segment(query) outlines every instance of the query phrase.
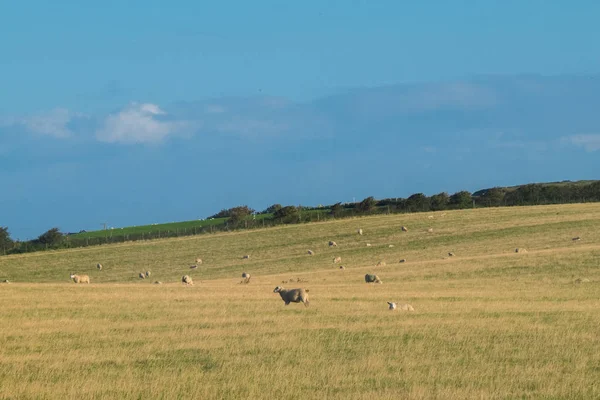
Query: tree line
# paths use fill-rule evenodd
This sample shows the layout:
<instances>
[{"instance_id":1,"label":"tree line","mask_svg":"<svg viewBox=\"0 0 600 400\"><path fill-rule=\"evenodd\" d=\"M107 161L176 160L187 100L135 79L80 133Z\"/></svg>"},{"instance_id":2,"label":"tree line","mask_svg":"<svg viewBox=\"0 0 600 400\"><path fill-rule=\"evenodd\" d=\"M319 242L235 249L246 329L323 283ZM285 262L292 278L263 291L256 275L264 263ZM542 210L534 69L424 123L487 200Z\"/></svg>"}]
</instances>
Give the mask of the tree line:
<instances>
[{"instance_id":1,"label":"tree line","mask_svg":"<svg viewBox=\"0 0 600 400\"><path fill-rule=\"evenodd\" d=\"M0 255L30 252L44 250L86 246L99 244L159 238L244 229L252 229L283 224L306 223L330 219L381 214L424 212L472 208L596 202L600 202L600 180L582 183L566 181L558 183L529 184L511 188L496 187L475 192L460 191L451 195L445 192L429 196L419 192L406 198L390 198L378 200L371 196L354 203L337 203L325 206L314 207L274 204L264 210L258 212L245 205L222 210L208 218L227 218L222 224L199 229L158 232L158 235L150 233L119 235L104 238L84 239L71 238L55 227L45 232L35 239L27 241L15 241L11 239L8 227L0 227Z\"/></svg>"}]
</instances>

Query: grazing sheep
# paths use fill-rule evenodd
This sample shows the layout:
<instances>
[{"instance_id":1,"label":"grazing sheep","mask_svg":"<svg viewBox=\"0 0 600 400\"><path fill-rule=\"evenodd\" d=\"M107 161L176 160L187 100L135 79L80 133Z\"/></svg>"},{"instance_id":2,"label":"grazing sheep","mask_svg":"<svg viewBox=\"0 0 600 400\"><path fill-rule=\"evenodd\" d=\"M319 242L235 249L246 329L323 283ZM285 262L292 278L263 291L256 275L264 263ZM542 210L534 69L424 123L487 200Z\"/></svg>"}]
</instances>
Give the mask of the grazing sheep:
<instances>
[{"instance_id":1,"label":"grazing sheep","mask_svg":"<svg viewBox=\"0 0 600 400\"><path fill-rule=\"evenodd\" d=\"M409 304L401 304L403 305L399 305L399 309L403 311L414 311L414 308Z\"/></svg>"},{"instance_id":2,"label":"grazing sheep","mask_svg":"<svg viewBox=\"0 0 600 400\"><path fill-rule=\"evenodd\" d=\"M337 263L342 261L340 260L342 260L340 256L338 256L333 259L333 263Z\"/></svg>"},{"instance_id":3,"label":"grazing sheep","mask_svg":"<svg viewBox=\"0 0 600 400\"><path fill-rule=\"evenodd\" d=\"M244 259L250 259L250 255L245 255L241 258Z\"/></svg>"},{"instance_id":4,"label":"grazing sheep","mask_svg":"<svg viewBox=\"0 0 600 400\"><path fill-rule=\"evenodd\" d=\"M308 252L308 255L312 255L310 256L314 255L314 252L312 250L308 250L307 254Z\"/></svg>"},{"instance_id":5,"label":"grazing sheep","mask_svg":"<svg viewBox=\"0 0 600 400\"><path fill-rule=\"evenodd\" d=\"M386 266L386 262L382 260L383 261L379 261L376 265L377 266Z\"/></svg>"},{"instance_id":6,"label":"grazing sheep","mask_svg":"<svg viewBox=\"0 0 600 400\"><path fill-rule=\"evenodd\" d=\"M275 293L279 293L286 306L291 302L297 303L301 302L307 307L309 306L308 291L302 288L290 289L284 289L283 287L277 286L273 292Z\"/></svg>"},{"instance_id":7,"label":"grazing sheep","mask_svg":"<svg viewBox=\"0 0 600 400\"><path fill-rule=\"evenodd\" d=\"M191 277L189 275L185 275L183 276L182 277L182 283L186 284L187 285L193 285L193 281Z\"/></svg>"},{"instance_id":8,"label":"grazing sheep","mask_svg":"<svg viewBox=\"0 0 600 400\"><path fill-rule=\"evenodd\" d=\"M101 263L97 263L97 268L100 272L103 268L103 267Z\"/></svg>"},{"instance_id":9,"label":"grazing sheep","mask_svg":"<svg viewBox=\"0 0 600 400\"><path fill-rule=\"evenodd\" d=\"M85 283L89 284L90 283L90 279L88 275L79 275L71 274L70 277L75 283Z\"/></svg>"},{"instance_id":10,"label":"grazing sheep","mask_svg":"<svg viewBox=\"0 0 600 400\"><path fill-rule=\"evenodd\" d=\"M150 271L146 271L145 274L146 277L150 277L151 276L151 272Z\"/></svg>"},{"instance_id":11,"label":"grazing sheep","mask_svg":"<svg viewBox=\"0 0 600 400\"><path fill-rule=\"evenodd\" d=\"M429 233L433 233L433 228L430 228L426 231Z\"/></svg>"},{"instance_id":12,"label":"grazing sheep","mask_svg":"<svg viewBox=\"0 0 600 400\"><path fill-rule=\"evenodd\" d=\"M160 281L155 281L154 284L158 284L159 285L163 283Z\"/></svg>"},{"instance_id":13,"label":"grazing sheep","mask_svg":"<svg viewBox=\"0 0 600 400\"><path fill-rule=\"evenodd\" d=\"M329 243L328 243L330 247L336 247L337 245L338 244L334 241L329 241Z\"/></svg>"},{"instance_id":14,"label":"grazing sheep","mask_svg":"<svg viewBox=\"0 0 600 400\"><path fill-rule=\"evenodd\" d=\"M146 277L144 273L142 272L140 273L138 274L140 275L138 275L140 279L145 279Z\"/></svg>"},{"instance_id":15,"label":"grazing sheep","mask_svg":"<svg viewBox=\"0 0 600 400\"><path fill-rule=\"evenodd\" d=\"M367 248L368 247L371 247L371 244L370 243L366 243Z\"/></svg>"},{"instance_id":16,"label":"grazing sheep","mask_svg":"<svg viewBox=\"0 0 600 400\"><path fill-rule=\"evenodd\" d=\"M395 245L391 244L387 246L390 248L393 248L394 246Z\"/></svg>"},{"instance_id":17,"label":"grazing sheep","mask_svg":"<svg viewBox=\"0 0 600 400\"><path fill-rule=\"evenodd\" d=\"M244 280L243 279L242 283L246 283L246 284L250 282L251 275L248 273L244 272L242 273L242 277Z\"/></svg>"},{"instance_id":18,"label":"grazing sheep","mask_svg":"<svg viewBox=\"0 0 600 400\"><path fill-rule=\"evenodd\" d=\"M402 226L401 229L403 232L408 232L408 228L404 226Z\"/></svg>"},{"instance_id":19,"label":"grazing sheep","mask_svg":"<svg viewBox=\"0 0 600 400\"><path fill-rule=\"evenodd\" d=\"M448 256L451 257L455 256L456 255L452 252L448 252Z\"/></svg>"},{"instance_id":20,"label":"grazing sheep","mask_svg":"<svg viewBox=\"0 0 600 400\"><path fill-rule=\"evenodd\" d=\"M365 282L368 283L377 283L381 284L382 282L377 275L373 274L366 274L365 277Z\"/></svg>"},{"instance_id":21,"label":"grazing sheep","mask_svg":"<svg viewBox=\"0 0 600 400\"><path fill-rule=\"evenodd\" d=\"M402 259L398 262L400 263L404 263L408 260L405 259Z\"/></svg>"},{"instance_id":22,"label":"grazing sheep","mask_svg":"<svg viewBox=\"0 0 600 400\"><path fill-rule=\"evenodd\" d=\"M357 233L360 235L363 235L363 230L362 229L358 229Z\"/></svg>"},{"instance_id":23,"label":"grazing sheep","mask_svg":"<svg viewBox=\"0 0 600 400\"><path fill-rule=\"evenodd\" d=\"M342 265L340 265L339 269L344 270L345 270L345 267Z\"/></svg>"},{"instance_id":24,"label":"grazing sheep","mask_svg":"<svg viewBox=\"0 0 600 400\"><path fill-rule=\"evenodd\" d=\"M575 237L571 239L574 241L580 241L581 240L580 237Z\"/></svg>"},{"instance_id":25,"label":"grazing sheep","mask_svg":"<svg viewBox=\"0 0 600 400\"><path fill-rule=\"evenodd\" d=\"M397 306L396 303L392 302L387 302L387 303L389 306L389 310L395 310Z\"/></svg>"},{"instance_id":26,"label":"grazing sheep","mask_svg":"<svg viewBox=\"0 0 600 400\"><path fill-rule=\"evenodd\" d=\"M431 219L435 218L434 217L433 215L430 215L426 218Z\"/></svg>"},{"instance_id":27,"label":"grazing sheep","mask_svg":"<svg viewBox=\"0 0 600 400\"><path fill-rule=\"evenodd\" d=\"M204 261L200 258L197 258L196 260L196 264L202 264L203 262Z\"/></svg>"},{"instance_id":28,"label":"grazing sheep","mask_svg":"<svg viewBox=\"0 0 600 400\"><path fill-rule=\"evenodd\" d=\"M515 253L527 253L527 250L523 248L516 248L515 251Z\"/></svg>"},{"instance_id":29,"label":"grazing sheep","mask_svg":"<svg viewBox=\"0 0 600 400\"><path fill-rule=\"evenodd\" d=\"M7 279L6 278L3 282L3 283L10 284L10 281Z\"/></svg>"},{"instance_id":30,"label":"grazing sheep","mask_svg":"<svg viewBox=\"0 0 600 400\"><path fill-rule=\"evenodd\" d=\"M190 269L196 269L199 267L196 265L192 265L191 264Z\"/></svg>"}]
</instances>

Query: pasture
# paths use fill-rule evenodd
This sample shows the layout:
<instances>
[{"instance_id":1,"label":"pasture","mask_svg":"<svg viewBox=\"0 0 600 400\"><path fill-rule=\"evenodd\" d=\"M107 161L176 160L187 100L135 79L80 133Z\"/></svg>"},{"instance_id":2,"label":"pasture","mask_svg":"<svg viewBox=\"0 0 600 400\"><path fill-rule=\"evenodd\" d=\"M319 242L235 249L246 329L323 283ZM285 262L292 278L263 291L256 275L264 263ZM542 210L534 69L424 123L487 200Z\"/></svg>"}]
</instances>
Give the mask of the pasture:
<instances>
[{"instance_id":1,"label":"pasture","mask_svg":"<svg viewBox=\"0 0 600 400\"><path fill-rule=\"evenodd\" d=\"M301 399L587 399L600 398L600 203L575 205L493 208L357 218L240 232L212 234L0 257L0 282L8 278L10 284L0 283L0 399L74 398L165 399L251 399L274 398ZM276 286L309 288L310 307L292 303L287 307L273 290ZM68 280L71 272L90 275L91 285L78 285ZM416 311L389 311L386 302L410 303ZM383 280L381 285L365 284L363 275L374 272ZM192 275L195 286L182 286L181 275ZM250 284L240 284L243 271L253 274ZM139 272L152 270L152 278L140 280ZM189 268L199 256L204 262L197 269ZM335 240L339 246L330 248L327 241ZM528 251L516 254L515 247ZM96 270L99 261L105 268Z\"/></svg>"}]
</instances>

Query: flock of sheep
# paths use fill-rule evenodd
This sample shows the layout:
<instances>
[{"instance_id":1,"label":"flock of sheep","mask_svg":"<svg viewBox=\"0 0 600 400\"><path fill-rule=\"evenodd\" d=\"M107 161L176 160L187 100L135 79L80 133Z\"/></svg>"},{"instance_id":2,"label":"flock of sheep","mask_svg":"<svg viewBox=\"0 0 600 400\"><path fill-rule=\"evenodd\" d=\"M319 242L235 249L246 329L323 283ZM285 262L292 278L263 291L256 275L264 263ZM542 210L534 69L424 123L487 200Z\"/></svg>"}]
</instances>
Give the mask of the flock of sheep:
<instances>
[{"instance_id":1,"label":"flock of sheep","mask_svg":"<svg viewBox=\"0 0 600 400\"><path fill-rule=\"evenodd\" d=\"M310 304L308 294L309 290L302 288L286 289L281 286L277 286L272 292L279 293L286 306L292 303L303 303L307 308ZM407 304L401 304L399 305L394 302L387 302L389 311L399 309L403 311L414 311L413 305ZM79 275L72 273L69 277L76 283L90 283L90 279L88 275ZM363 277L366 283L372 283L383 284L382 280L375 274L367 274ZM193 285L193 279L187 274L182 276L181 280L182 284L189 285ZM246 284L250 283L251 275L243 271L241 283ZM145 279L151 276L151 271L139 272L139 279ZM191 269L197 269L203 262L202 258L197 258L195 264L188 267ZM521 248L516 248L515 253L526 253L528 250ZM342 261L341 257L337 256L333 258L334 265ZM333 240L328 242L329 247L337 247L337 243ZM385 261L379 261L376 266L386 266ZM98 263L96 267L100 271L104 270L102 264ZM408 232L408 228L402 225L401 232ZM308 250L307 253L312 256L316 253L312 250ZM357 233L362 236L364 232L358 228ZM448 252L448 257L453 257L455 252ZM241 259L250 259L250 255L244 255ZM572 241L579 241L580 237L574 237ZM402 259L398 262L403 263L408 260ZM159 281L155 281L154 284L163 284ZM428 231L430 234L434 230L430 228ZM345 270L344 266L340 265L340 269ZM367 247L372 246L368 242ZM388 246L393 248L393 245Z\"/></svg>"}]
</instances>

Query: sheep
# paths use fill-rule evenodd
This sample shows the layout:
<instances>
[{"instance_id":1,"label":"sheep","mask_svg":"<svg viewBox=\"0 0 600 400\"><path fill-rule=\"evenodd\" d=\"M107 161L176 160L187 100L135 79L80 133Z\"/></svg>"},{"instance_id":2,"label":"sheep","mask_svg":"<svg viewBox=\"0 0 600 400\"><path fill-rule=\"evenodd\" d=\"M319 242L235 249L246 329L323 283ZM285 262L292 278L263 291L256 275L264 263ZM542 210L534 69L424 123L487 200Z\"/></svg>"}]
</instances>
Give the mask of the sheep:
<instances>
[{"instance_id":1,"label":"sheep","mask_svg":"<svg viewBox=\"0 0 600 400\"><path fill-rule=\"evenodd\" d=\"M405 263L407 261L404 257L404 259L401 259L400 258L399 263Z\"/></svg>"},{"instance_id":2,"label":"sheep","mask_svg":"<svg viewBox=\"0 0 600 400\"><path fill-rule=\"evenodd\" d=\"M182 277L182 283L186 284L187 285L193 285L193 281L192 279L189 275L185 275L183 276Z\"/></svg>"},{"instance_id":3,"label":"sheep","mask_svg":"<svg viewBox=\"0 0 600 400\"><path fill-rule=\"evenodd\" d=\"M313 254L314 256L314 251L313 251L309 249L307 253L307 254L312 256Z\"/></svg>"},{"instance_id":4,"label":"sheep","mask_svg":"<svg viewBox=\"0 0 600 400\"><path fill-rule=\"evenodd\" d=\"M309 305L308 291L302 288L290 289L285 289L281 286L277 286L273 292L275 293L279 293L286 306L291 302L297 303L302 302L307 308Z\"/></svg>"},{"instance_id":5,"label":"sheep","mask_svg":"<svg viewBox=\"0 0 600 400\"><path fill-rule=\"evenodd\" d=\"M396 303L392 302L387 302L388 306L389 305L388 309L391 310L395 310L397 306Z\"/></svg>"},{"instance_id":6,"label":"sheep","mask_svg":"<svg viewBox=\"0 0 600 400\"><path fill-rule=\"evenodd\" d=\"M383 261L379 261L376 265L377 266L386 266L386 262L382 260Z\"/></svg>"},{"instance_id":7,"label":"sheep","mask_svg":"<svg viewBox=\"0 0 600 400\"><path fill-rule=\"evenodd\" d=\"M328 243L330 247L337 247L337 243L334 241L329 241L329 243Z\"/></svg>"},{"instance_id":8,"label":"sheep","mask_svg":"<svg viewBox=\"0 0 600 400\"><path fill-rule=\"evenodd\" d=\"M197 258L196 260L196 264L202 264L203 262L204 261L200 258Z\"/></svg>"},{"instance_id":9,"label":"sheep","mask_svg":"<svg viewBox=\"0 0 600 400\"><path fill-rule=\"evenodd\" d=\"M251 275L248 273L244 272L242 273L242 277L244 280L243 279L242 283L246 283L246 284L250 282Z\"/></svg>"},{"instance_id":10,"label":"sheep","mask_svg":"<svg viewBox=\"0 0 600 400\"><path fill-rule=\"evenodd\" d=\"M244 259L250 259L250 255L245 255L241 258Z\"/></svg>"},{"instance_id":11,"label":"sheep","mask_svg":"<svg viewBox=\"0 0 600 400\"><path fill-rule=\"evenodd\" d=\"M516 248L515 251L515 253L527 253L527 250L523 248Z\"/></svg>"},{"instance_id":12,"label":"sheep","mask_svg":"<svg viewBox=\"0 0 600 400\"><path fill-rule=\"evenodd\" d=\"M388 248L393 248L394 246L395 245L392 244L388 245Z\"/></svg>"},{"instance_id":13,"label":"sheep","mask_svg":"<svg viewBox=\"0 0 600 400\"><path fill-rule=\"evenodd\" d=\"M90 279L88 275L77 275L72 273L70 276L70 277L74 282L78 284L81 283L85 283L89 284L90 283Z\"/></svg>"},{"instance_id":14,"label":"sheep","mask_svg":"<svg viewBox=\"0 0 600 400\"><path fill-rule=\"evenodd\" d=\"M345 267L342 265L340 265L339 268L341 270L345 270Z\"/></svg>"},{"instance_id":15,"label":"sheep","mask_svg":"<svg viewBox=\"0 0 600 400\"><path fill-rule=\"evenodd\" d=\"M366 274L365 277L365 282L368 283L377 283L382 284L382 282L377 275L373 274Z\"/></svg>"},{"instance_id":16,"label":"sheep","mask_svg":"<svg viewBox=\"0 0 600 400\"><path fill-rule=\"evenodd\" d=\"M401 229L403 232L408 232L408 228L406 226L402 226Z\"/></svg>"},{"instance_id":17,"label":"sheep","mask_svg":"<svg viewBox=\"0 0 600 400\"><path fill-rule=\"evenodd\" d=\"M577 237L572 238L572 241L580 241L581 240L579 236Z\"/></svg>"},{"instance_id":18,"label":"sheep","mask_svg":"<svg viewBox=\"0 0 600 400\"><path fill-rule=\"evenodd\" d=\"M3 282L3 283L10 284L10 281L7 279L6 278Z\"/></svg>"},{"instance_id":19,"label":"sheep","mask_svg":"<svg viewBox=\"0 0 600 400\"><path fill-rule=\"evenodd\" d=\"M414 309L412 305L408 304L402 304L398 306L400 310L405 311L414 311Z\"/></svg>"},{"instance_id":20,"label":"sheep","mask_svg":"<svg viewBox=\"0 0 600 400\"><path fill-rule=\"evenodd\" d=\"M433 233L433 228L430 228L426 231L429 233Z\"/></svg>"},{"instance_id":21,"label":"sheep","mask_svg":"<svg viewBox=\"0 0 600 400\"><path fill-rule=\"evenodd\" d=\"M150 277L151 276L151 272L150 271L146 271L145 274L146 277Z\"/></svg>"},{"instance_id":22,"label":"sheep","mask_svg":"<svg viewBox=\"0 0 600 400\"><path fill-rule=\"evenodd\" d=\"M448 256L451 257L455 256L456 255L452 252L448 252Z\"/></svg>"},{"instance_id":23,"label":"sheep","mask_svg":"<svg viewBox=\"0 0 600 400\"><path fill-rule=\"evenodd\" d=\"M196 265L192 265L188 268L192 269L196 269L199 267Z\"/></svg>"},{"instance_id":24,"label":"sheep","mask_svg":"<svg viewBox=\"0 0 600 400\"><path fill-rule=\"evenodd\" d=\"M144 273L142 272L140 272L139 275L138 275L140 279L145 279L146 277Z\"/></svg>"},{"instance_id":25,"label":"sheep","mask_svg":"<svg viewBox=\"0 0 600 400\"><path fill-rule=\"evenodd\" d=\"M358 229L357 233L360 235L363 235L363 230L362 229Z\"/></svg>"},{"instance_id":26,"label":"sheep","mask_svg":"<svg viewBox=\"0 0 600 400\"><path fill-rule=\"evenodd\" d=\"M163 283L160 281L155 281L154 284L155 284L159 285Z\"/></svg>"},{"instance_id":27,"label":"sheep","mask_svg":"<svg viewBox=\"0 0 600 400\"><path fill-rule=\"evenodd\" d=\"M430 215L426 218L431 219L435 218L434 217L433 215Z\"/></svg>"},{"instance_id":28,"label":"sheep","mask_svg":"<svg viewBox=\"0 0 600 400\"><path fill-rule=\"evenodd\" d=\"M100 272L103 268L103 267L101 263L97 263L97 268Z\"/></svg>"},{"instance_id":29,"label":"sheep","mask_svg":"<svg viewBox=\"0 0 600 400\"><path fill-rule=\"evenodd\" d=\"M366 247L371 247L371 244L370 243L366 243Z\"/></svg>"},{"instance_id":30,"label":"sheep","mask_svg":"<svg viewBox=\"0 0 600 400\"><path fill-rule=\"evenodd\" d=\"M591 281L587 278L578 278L573 282L577 284L586 283L590 282Z\"/></svg>"},{"instance_id":31,"label":"sheep","mask_svg":"<svg viewBox=\"0 0 600 400\"><path fill-rule=\"evenodd\" d=\"M333 258L333 263L337 263L342 261L342 260L340 256L336 256L338 257Z\"/></svg>"}]
</instances>

